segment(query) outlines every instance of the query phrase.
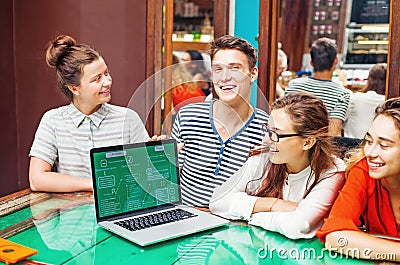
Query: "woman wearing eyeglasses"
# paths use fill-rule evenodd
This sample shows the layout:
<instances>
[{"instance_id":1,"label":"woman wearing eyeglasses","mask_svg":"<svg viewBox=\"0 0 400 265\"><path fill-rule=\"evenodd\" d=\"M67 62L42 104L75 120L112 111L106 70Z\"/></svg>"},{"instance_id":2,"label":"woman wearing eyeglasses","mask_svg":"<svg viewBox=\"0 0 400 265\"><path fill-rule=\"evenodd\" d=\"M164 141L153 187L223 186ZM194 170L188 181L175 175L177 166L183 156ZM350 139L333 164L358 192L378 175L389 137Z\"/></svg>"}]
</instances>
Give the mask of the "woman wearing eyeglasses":
<instances>
[{"instance_id":1,"label":"woman wearing eyeglasses","mask_svg":"<svg viewBox=\"0 0 400 265\"><path fill-rule=\"evenodd\" d=\"M254 150L244 166L230 179L214 191L210 204L210 208L213 213L227 218L239 220L247 220L249 224L259 226L267 230L278 232L292 239L314 237L316 232L329 212L331 206L344 182L344 162L335 156L336 152L331 139L328 135L329 119L328 112L322 101L310 93L300 92L293 92L274 102L271 108L269 123L264 125L264 131L265 135L262 147Z\"/></svg>"}]
</instances>

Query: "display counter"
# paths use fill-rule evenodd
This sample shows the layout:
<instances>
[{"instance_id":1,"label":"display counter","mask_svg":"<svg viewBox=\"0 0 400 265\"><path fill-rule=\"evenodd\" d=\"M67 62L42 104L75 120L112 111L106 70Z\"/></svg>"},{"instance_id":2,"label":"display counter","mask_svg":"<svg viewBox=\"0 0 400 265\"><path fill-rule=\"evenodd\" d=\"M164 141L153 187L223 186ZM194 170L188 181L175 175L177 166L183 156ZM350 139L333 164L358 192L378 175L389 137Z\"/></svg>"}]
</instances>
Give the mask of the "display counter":
<instances>
[{"instance_id":1,"label":"display counter","mask_svg":"<svg viewBox=\"0 0 400 265\"><path fill-rule=\"evenodd\" d=\"M349 24L345 31L345 46L341 68L348 69L368 69L373 65L377 63L383 63L387 62L388 48L388 44L389 24Z\"/></svg>"}]
</instances>

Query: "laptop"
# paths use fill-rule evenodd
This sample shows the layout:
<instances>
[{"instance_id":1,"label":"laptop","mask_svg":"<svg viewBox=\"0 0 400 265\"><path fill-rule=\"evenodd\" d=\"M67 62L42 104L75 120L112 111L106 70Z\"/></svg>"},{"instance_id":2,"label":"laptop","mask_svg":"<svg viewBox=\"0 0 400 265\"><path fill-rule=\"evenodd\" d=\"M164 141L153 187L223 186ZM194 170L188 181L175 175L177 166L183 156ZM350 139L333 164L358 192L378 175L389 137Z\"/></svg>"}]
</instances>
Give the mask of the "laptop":
<instances>
[{"instance_id":1,"label":"laptop","mask_svg":"<svg viewBox=\"0 0 400 265\"><path fill-rule=\"evenodd\" d=\"M229 221L220 217L181 204L181 195L179 181L179 172L176 139L145 142L131 144L94 148L90 152L96 218L97 223L104 228L139 245L144 246L174 238L226 225Z\"/></svg>"}]
</instances>

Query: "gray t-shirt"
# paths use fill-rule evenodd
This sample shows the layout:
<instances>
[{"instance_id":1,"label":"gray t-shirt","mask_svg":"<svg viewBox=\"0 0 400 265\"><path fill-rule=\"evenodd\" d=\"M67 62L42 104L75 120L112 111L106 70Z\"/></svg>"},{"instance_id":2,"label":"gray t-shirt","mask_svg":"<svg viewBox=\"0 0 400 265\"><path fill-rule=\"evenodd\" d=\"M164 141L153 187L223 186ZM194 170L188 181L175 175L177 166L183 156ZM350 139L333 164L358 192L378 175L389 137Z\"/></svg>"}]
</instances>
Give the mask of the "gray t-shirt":
<instances>
[{"instance_id":1,"label":"gray t-shirt","mask_svg":"<svg viewBox=\"0 0 400 265\"><path fill-rule=\"evenodd\" d=\"M90 158L89 154L91 148L98 147L139 142L147 140L149 136L140 118L137 113L130 109L109 104L104 104L94 113L88 116L82 113L71 103L71 104L47 111L43 116L38 127L29 155L39 158L52 166L55 165L59 173L80 177L91 177Z\"/></svg>"}]
</instances>

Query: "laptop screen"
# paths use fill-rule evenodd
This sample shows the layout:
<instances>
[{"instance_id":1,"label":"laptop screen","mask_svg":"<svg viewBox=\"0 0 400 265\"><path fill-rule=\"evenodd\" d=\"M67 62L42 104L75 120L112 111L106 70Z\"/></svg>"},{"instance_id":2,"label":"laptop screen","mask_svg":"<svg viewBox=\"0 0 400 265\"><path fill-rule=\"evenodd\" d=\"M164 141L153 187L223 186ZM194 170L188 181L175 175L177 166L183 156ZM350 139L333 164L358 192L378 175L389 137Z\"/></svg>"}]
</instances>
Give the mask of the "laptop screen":
<instances>
[{"instance_id":1,"label":"laptop screen","mask_svg":"<svg viewBox=\"0 0 400 265\"><path fill-rule=\"evenodd\" d=\"M146 209L161 205L180 202L179 180L176 151L176 141L172 139L168 140L138 143L121 146L98 148L91 149L91 159L94 193L96 202L96 211L99 218L114 216L138 210Z\"/></svg>"}]
</instances>

